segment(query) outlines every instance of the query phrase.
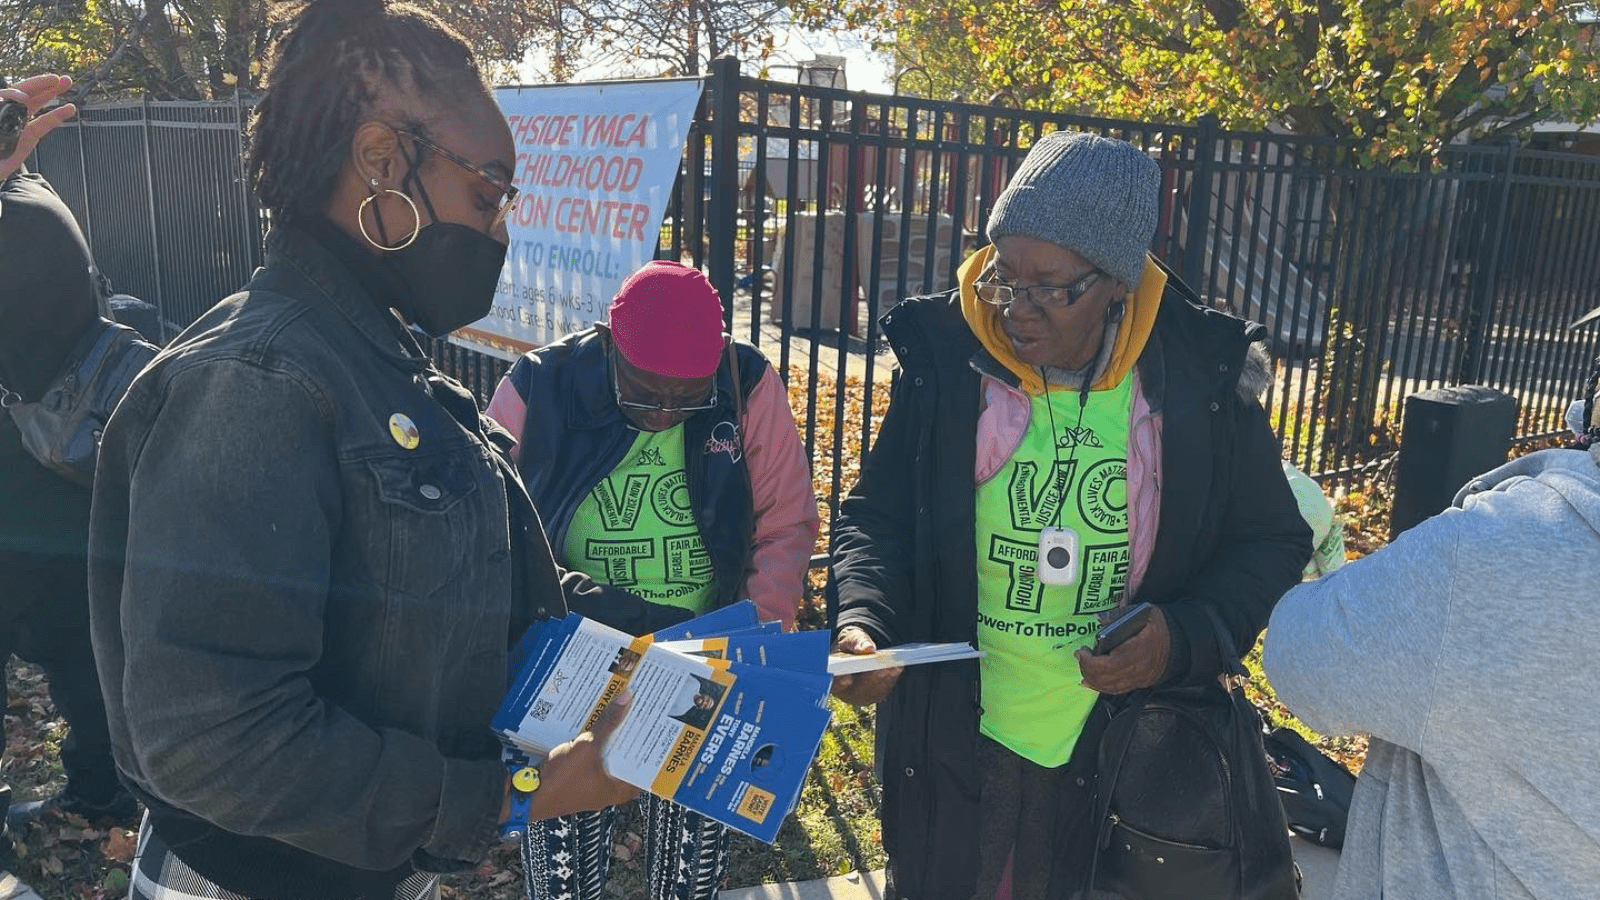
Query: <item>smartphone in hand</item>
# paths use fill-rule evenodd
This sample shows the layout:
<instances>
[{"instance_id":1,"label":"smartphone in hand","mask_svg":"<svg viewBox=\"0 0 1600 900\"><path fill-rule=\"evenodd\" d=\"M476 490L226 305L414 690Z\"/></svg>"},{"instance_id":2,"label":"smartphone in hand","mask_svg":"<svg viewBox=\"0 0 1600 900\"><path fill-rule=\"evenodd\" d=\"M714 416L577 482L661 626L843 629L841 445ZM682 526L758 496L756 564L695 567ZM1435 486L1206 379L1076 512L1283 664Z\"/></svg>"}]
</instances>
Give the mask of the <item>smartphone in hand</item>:
<instances>
[{"instance_id":1,"label":"smartphone in hand","mask_svg":"<svg viewBox=\"0 0 1600 900\"><path fill-rule=\"evenodd\" d=\"M1154 609L1151 603L1145 601L1118 612L1116 616L1102 625L1095 644L1091 648L1091 653L1098 656L1107 654L1140 632L1146 625Z\"/></svg>"},{"instance_id":2,"label":"smartphone in hand","mask_svg":"<svg viewBox=\"0 0 1600 900\"><path fill-rule=\"evenodd\" d=\"M26 105L18 101L8 99L0 101L0 159L9 159L15 152L29 118L29 111Z\"/></svg>"}]
</instances>

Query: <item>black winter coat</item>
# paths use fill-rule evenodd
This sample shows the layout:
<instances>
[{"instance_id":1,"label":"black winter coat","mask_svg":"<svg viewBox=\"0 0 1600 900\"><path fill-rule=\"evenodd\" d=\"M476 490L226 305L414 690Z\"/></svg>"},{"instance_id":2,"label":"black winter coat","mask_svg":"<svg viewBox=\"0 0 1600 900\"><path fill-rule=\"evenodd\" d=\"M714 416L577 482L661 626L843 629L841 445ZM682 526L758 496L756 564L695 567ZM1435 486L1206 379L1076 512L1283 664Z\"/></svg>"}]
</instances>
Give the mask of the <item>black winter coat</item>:
<instances>
[{"instance_id":1,"label":"black winter coat","mask_svg":"<svg viewBox=\"0 0 1600 900\"><path fill-rule=\"evenodd\" d=\"M1141 388L1162 421L1160 518L1152 555L1142 583L1130 587L1130 597L1162 604L1174 638L1165 682L1201 682L1221 672L1220 654L1201 603L1216 607L1240 648L1252 647L1279 596L1298 581L1311 550L1311 536L1282 473L1280 447L1256 398L1237 389L1248 348L1265 329L1189 302L1169 283L1150 339L1138 361ZM834 626L858 625L883 646L916 641L972 641L976 638L975 459L981 385L977 366L1008 378L965 323L956 293L904 300L881 319L902 370L887 413L855 488L843 502L832 536ZM883 833L896 895L917 900L970 900L978 869L976 834L980 802L976 752L980 714L977 663L967 662L909 668L879 708L879 761L884 783ZM1077 666L1073 656L1062 654L1062 665Z\"/></svg>"},{"instance_id":2,"label":"black winter coat","mask_svg":"<svg viewBox=\"0 0 1600 900\"><path fill-rule=\"evenodd\" d=\"M80 335L96 320L99 297L87 244L70 211L40 175L20 172L0 183L0 395L9 389L28 401L38 400L63 365ZM0 409L0 580L8 584L17 572L46 560L71 559L82 565L86 554L90 501L90 492L51 473L25 451L12 416ZM21 595L6 591L0 602L8 620L17 614ZM82 597L81 587L70 596ZM86 620L86 607L77 617Z\"/></svg>"}]
</instances>

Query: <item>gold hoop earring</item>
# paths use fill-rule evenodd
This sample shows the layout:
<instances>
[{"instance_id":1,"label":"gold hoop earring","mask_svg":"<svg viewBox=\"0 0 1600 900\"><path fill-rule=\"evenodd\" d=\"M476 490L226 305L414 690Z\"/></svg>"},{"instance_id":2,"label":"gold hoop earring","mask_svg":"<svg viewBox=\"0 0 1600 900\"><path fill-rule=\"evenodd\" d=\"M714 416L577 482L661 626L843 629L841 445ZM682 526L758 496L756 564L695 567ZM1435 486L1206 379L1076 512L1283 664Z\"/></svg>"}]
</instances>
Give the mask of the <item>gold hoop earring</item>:
<instances>
[{"instance_id":1,"label":"gold hoop earring","mask_svg":"<svg viewBox=\"0 0 1600 900\"><path fill-rule=\"evenodd\" d=\"M378 193L371 194L358 205L357 218L358 227L363 237L375 248L383 251L390 252L401 250L411 245L416 239L421 227L420 214L413 200L406 193L391 189L385 189L382 193L396 194L406 202L412 211L414 219L414 228L406 240L395 246L384 246L373 239L366 231L363 216L366 206L378 197Z\"/></svg>"}]
</instances>

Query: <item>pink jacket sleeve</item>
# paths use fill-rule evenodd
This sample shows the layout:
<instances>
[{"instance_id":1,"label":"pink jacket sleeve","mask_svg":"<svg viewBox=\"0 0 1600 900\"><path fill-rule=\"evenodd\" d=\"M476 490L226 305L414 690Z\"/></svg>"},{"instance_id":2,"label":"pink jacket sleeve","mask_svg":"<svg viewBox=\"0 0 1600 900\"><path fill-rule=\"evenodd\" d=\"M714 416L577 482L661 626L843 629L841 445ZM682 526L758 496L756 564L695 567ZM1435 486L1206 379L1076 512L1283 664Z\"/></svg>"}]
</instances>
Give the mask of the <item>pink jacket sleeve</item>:
<instances>
[{"instance_id":1,"label":"pink jacket sleeve","mask_svg":"<svg viewBox=\"0 0 1600 900\"><path fill-rule=\"evenodd\" d=\"M520 442L526 418L526 403L507 376L501 379L485 412L519 441L511 450L511 455L514 462L519 460Z\"/></svg>"},{"instance_id":2,"label":"pink jacket sleeve","mask_svg":"<svg viewBox=\"0 0 1600 900\"><path fill-rule=\"evenodd\" d=\"M748 398L744 420L744 448L751 479L755 524L752 568L745 585L747 594L756 604L763 620L781 620L787 630L792 627L805 587L806 573L821 525L810 470L784 387L775 369L770 366Z\"/></svg>"}]
</instances>

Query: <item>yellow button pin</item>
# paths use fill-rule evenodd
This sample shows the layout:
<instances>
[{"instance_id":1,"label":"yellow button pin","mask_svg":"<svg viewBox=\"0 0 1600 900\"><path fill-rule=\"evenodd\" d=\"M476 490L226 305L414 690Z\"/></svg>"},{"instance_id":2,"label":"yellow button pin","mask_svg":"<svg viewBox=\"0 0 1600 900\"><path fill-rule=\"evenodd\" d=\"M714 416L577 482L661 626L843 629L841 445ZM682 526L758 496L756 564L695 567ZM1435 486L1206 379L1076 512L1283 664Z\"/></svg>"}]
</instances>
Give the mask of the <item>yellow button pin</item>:
<instances>
[{"instance_id":1,"label":"yellow button pin","mask_svg":"<svg viewBox=\"0 0 1600 900\"><path fill-rule=\"evenodd\" d=\"M533 767L525 767L516 771L512 777L512 785L516 790L526 793L532 793L538 789L541 781L539 771Z\"/></svg>"},{"instance_id":2,"label":"yellow button pin","mask_svg":"<svg viewBox=\"0 0 1600 900\"><path fill-rule=\"evenodd\" d=\"M416 449L420 443L420 435L417 427L411 418L402 413L394 413L389 419L388 423L391 435L400 446L408 450Z\"/></svg>"}]
</instances>

